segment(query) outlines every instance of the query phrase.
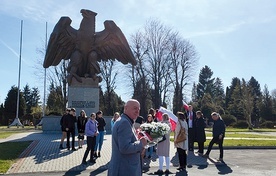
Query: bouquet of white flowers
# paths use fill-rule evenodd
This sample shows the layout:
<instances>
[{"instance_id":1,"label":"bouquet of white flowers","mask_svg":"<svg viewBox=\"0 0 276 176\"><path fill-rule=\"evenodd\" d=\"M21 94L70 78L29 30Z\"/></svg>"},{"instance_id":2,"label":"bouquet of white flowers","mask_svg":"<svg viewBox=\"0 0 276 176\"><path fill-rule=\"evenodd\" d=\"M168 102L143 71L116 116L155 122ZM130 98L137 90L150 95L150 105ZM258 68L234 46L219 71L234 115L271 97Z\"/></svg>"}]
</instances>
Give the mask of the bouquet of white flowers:
<instances>
[{"instance_id":1,"label":"bouquet of white flowers","mask_svg":"<svg viewBox=\"0 0 276 176\"><path fill-rule=\"evenodd\" d=\"M137 129L138 137L139 138L144 137L147 139L148 143L146 147L147 148L155 145L163 139L165 134L169 133L170 129L170 127L168 124L159 122L154 122L150 123L145 123L141 125L139 129Z\"/></svg>"}]
</instances>

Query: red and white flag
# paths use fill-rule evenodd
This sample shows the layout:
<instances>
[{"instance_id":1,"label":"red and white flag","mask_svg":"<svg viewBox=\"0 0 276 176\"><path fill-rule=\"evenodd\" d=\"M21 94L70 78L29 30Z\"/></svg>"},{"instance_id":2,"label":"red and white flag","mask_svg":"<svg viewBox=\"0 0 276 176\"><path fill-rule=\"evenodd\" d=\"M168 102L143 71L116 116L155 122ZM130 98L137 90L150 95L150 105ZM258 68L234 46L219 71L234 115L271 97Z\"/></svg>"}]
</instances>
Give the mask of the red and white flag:
<instances>
[{"instance_id":1,"label":"red and white flag","mask_svg":"<svg viewBox=\"0 0 276 176\"><path fill-rule=\"evenodd\" d=\"M189 105L185 102L183 101L185 100L182 100L184 109L188 111L189 109Z\"/></svg>"},{"instance_id":2,"label":"red and white flag","mask_svg":"<svg viewBox=\"0 0 276 176\"><path fill-rule=\"evenodd\" d=\"M171 124L171 130L174 131L176 126L176 124L178 120L178 118L169 110L168 110L165 108L161 106L159 109L157 115L156 113L156 117L157 117L159 121L160 117L162 121L162 114L167 113L169 117L169 120Z\"/></svg>"}]
</instances>

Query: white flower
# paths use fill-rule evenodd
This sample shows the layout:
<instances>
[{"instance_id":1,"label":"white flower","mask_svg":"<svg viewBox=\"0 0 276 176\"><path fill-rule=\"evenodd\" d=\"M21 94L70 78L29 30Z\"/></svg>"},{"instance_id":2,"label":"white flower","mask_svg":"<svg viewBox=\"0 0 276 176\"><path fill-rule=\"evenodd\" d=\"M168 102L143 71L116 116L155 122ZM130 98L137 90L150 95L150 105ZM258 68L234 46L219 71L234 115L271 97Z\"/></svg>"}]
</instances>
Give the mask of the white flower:
<instances>
[{"instance_id":1,"label":"white flower","mask_svg":"<svg viewBox=\"0 0 276 176\"><path fill-rule=\"evenodd\" d=\"M140 126L140 128L144 131L148 132L150 135L158 138L161 137L170 132L170 126L168 124L159 122L153 122L151 123L145 123Z\"/></svg>"}]
</instances>

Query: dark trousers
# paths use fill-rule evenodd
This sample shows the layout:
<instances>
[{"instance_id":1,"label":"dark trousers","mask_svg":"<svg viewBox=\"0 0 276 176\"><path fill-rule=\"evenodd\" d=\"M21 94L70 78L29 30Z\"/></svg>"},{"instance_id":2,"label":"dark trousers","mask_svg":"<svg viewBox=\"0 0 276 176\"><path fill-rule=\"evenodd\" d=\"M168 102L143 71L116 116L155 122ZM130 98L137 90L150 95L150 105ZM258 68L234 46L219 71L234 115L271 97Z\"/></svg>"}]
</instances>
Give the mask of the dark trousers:
<instances>
[{"instance_id":1,"label":"dark trousers","mask_svg":"<svg viewBox=\"0 0 276 176\"><path fill-rule=\"evenodd\" d=\"M186 168L187 162L187 156L186 151L180 148L177 148L178 155L180 167L185 168Z\"/></svg>"},{"instance_id":2,"label":"dark trousers","mask_svg":"<svg viewBox=\"0 0 276 176\"><path fill-rule=\"evenodd\" d=\"M188 143L189 151L193 151L194 149L194 143L195 133L194 128L188 128Z\"/></svg>"},{"instance_id":3,"label":"dark trousers","mask_svg":"<svg viewBox=\"0 0 276 176\"><path fill-rule=\"evenodd\" d=\"M215 143L218 143L220 152L220 156L218 157L223 158L223 137L220 141L218 137L213 137L209 144L206 154L207 155L209 155L210 151L211 153L212 148Z\"/></svg>"},{"instance_id":4,"label":"dark trousers","mask_svg":"<svg viewBox=\"0 0 276 176\"><path fill-rule=\"evenodd\" d=\"M87 147L85 153L84 152L83 162L87 160L86 159L90 151L90 160L92 161L93 159L94 149L96 142L96 138L95 136L91 137L92 136L87 136Z\"/></svg>"},{"instance_id":5,"label":"dark trousers","mask_svg":"<svg viewBox=\"0 0 276 176\"><path fill-rule=\"evenodd\" d=\"M67 148L70 149L70 133L72 137L72 149L75 148L75 129L74 129L67 131Z\"/></svg>"},{"instance_id":6,"label":"dark trousers","mask_svg":"<svg viewBox=\"0 0 276 176\"><path fill-rule=\"evenodd\" d=\"M198 142L198 152L202 154L203 154L204 146L204 142Z\"/></svg>"}]
</instances>

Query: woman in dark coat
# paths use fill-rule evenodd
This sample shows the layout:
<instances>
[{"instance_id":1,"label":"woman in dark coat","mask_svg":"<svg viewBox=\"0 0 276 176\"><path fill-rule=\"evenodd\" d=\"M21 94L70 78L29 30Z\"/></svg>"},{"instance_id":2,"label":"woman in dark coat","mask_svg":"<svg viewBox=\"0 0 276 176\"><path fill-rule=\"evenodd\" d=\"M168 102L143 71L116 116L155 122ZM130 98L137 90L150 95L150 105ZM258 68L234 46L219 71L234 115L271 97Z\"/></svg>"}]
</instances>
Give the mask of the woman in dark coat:
<instances>
[{"instance_id":1,"label":"woman in dark coat","mask_svg":"<svg viewBox=\"0 0 276 176\"><path fill-rule=\"evenodd\" d=\"M206 137L205 130L206 124L201 111L197 111L196 113L195 130L195 140L198 144L198 152L196 152L200 155L203 155L204 145L205 140L206 142Z\"/></svg>"},{"instance_id":2,"label":"woman in dark coat","mask_svg":"<svg viewBox=\"0 0 276 176\"><path fill-rule=\"evenodd\" d=\"M87 122L88 119L87 118L86 114L84 110L81 110L80 115L81 116L78 116L77 124L78 132L78 142L79 148L82 148L84 142L84 138L85 126Z\"/></svg>"}]
</instances>

